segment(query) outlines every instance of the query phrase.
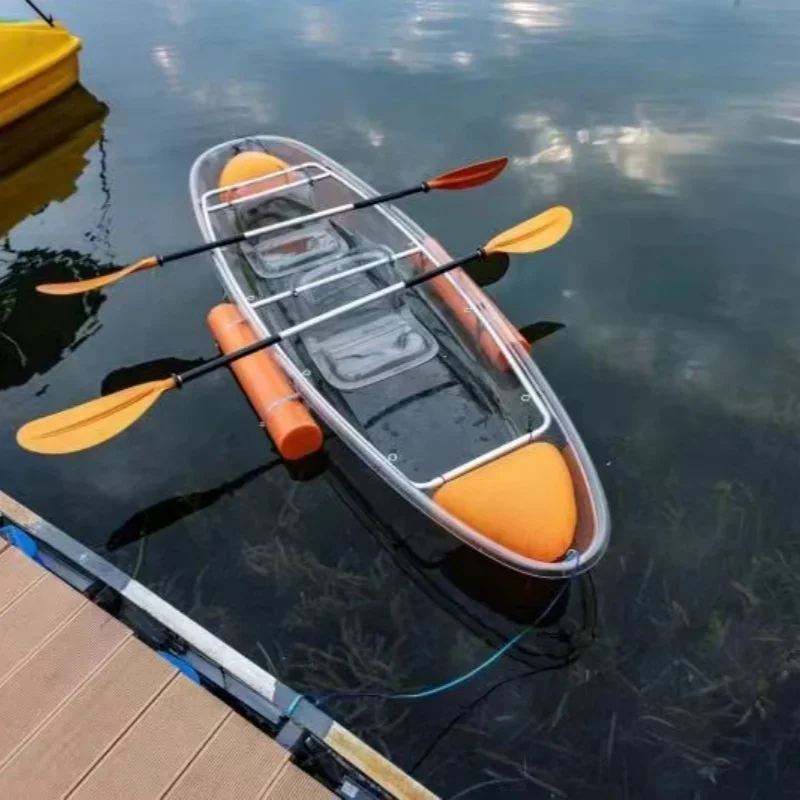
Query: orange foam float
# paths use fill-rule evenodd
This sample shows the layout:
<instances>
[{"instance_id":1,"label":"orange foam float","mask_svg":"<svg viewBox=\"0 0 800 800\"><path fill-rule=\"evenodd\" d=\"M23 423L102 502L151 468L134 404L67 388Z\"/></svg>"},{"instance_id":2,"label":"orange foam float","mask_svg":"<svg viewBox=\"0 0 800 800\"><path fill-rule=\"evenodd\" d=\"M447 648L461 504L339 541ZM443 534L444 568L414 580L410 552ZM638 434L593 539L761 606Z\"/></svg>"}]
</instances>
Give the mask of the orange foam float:
<instances>
[{"instance_id":1,"label":"orange foam float","mask_svg":"<svg viewBox=\"0 0 800 800\"><path fill-rule=\"evenodd\" d=\"M510 368L507 360L495 338L484 326L467 303L453 281L457 282L466 295L477 305L491 309L497 319L502 321L506 341L510 345L516 344L528 351L530 346L517 328L513 326L496 306L464 270L458 269L452 273L452 280L445 276L432 280L429 285L447 308L457 322L468 332L490 364L497 370L504 372ZM424 243L429 250L445 262L451 257L438 241L428 236ZM410 260L420 270L435 268L424 255L418 254Z\"/></svg>"},{"instance_id":2,"label":"orange foam float","mask_svg":"<svg viewBox=\"0 0 800 800\"><path fill-rule=\"evenodd\" d=\"M295 392L285 373L268 351L260 351L232 363L231 368L240 386L250 402L282 457L288 460L299 460L320 450L323 444L323 432ZM227 354L247 346L257 340L255 333L234 305L224 303L212 308L207 317L207 323L222 352Z\"/></svg>"}]
</instances>

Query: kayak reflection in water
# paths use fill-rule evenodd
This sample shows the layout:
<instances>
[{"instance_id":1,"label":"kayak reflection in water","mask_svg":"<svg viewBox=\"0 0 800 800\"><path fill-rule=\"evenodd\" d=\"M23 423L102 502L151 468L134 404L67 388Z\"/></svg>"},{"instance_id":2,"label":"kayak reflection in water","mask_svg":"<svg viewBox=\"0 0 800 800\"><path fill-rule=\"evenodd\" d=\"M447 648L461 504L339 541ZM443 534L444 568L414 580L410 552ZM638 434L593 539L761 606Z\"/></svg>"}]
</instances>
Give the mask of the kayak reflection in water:
<instances>
[{"instance_id":1,"label":"kayak reflection in water","mask_svg":"<svg viewBox=\"0 0 800 800\"><path fill-rule=\"evenodd\" d=\"M57 251L45 248L35 248L24 251L0 251L0 390L23 385L36 375L43 375L100 329L96 315L105 298L99 294L67 298L58 303L49 302L34 290L43 278L61 280L98 274L106 268L90 256L71 250ZM42 312L45 301L48 311Z\"/></svg>"},{"instance_id":2,"label":"kayak reflection in water","mask_svg":"<svg viewBox=\"0 0 800 800\"><path fill-rule=\"evenodd\" d=\"M103 200L100 218L90 240L103 240L107 234L107 216L110 193L106 177L102 127L109 108L80 85L0 131L0 223L0 255L0 391L25 384L36 375L43 375L100 328L96 315L105 298L100 294L53 303L34 291L39 282L84 279L98 275L114 266L72 249L56 250L45 248L18 250L11 247L7 234L28 217L41 213L51 204L65 201L74 194L79 179L90 162L87 154L95 145L99 146L99 176Z\"/></svg>"}]
</instances>

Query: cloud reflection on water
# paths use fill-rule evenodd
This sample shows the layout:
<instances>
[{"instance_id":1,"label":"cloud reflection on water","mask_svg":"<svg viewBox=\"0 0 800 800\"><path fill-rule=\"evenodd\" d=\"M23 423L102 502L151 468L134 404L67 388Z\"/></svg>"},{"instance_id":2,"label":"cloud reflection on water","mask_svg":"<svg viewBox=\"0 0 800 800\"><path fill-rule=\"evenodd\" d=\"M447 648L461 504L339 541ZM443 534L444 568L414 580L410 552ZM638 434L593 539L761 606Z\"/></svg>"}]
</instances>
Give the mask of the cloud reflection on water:
<instances>
[{"instance_id":1,"label":"cloud reflection on water","mask_svg":"<svg viewBox=\"0 0 800 800\"><path fill-rule=\"evenodd\" d=\"M564 27L568 20L569 6L564 3L559 4L540 2L532 2L528 0L505 0L501 4L501 19L523 29L528 30L546 28L559 28Z\"/></svg>"},{"instance_id":2,"label":"cloud reflection on water","mask_svg":"<svg viewBox=\"0 0 800 800\"><path fill-rule=\"evenodd\" d=\"M315 46L332 45L339 45L341 38L341 34L339 22L335 13L330 5L305 5L300 7L299 14L301 29L301 39L304 43Z\"/></svg>"},{"instance_id":3,"label":"cloud reflection on water","mask_svg":"<svg viewBox=\"0 0 800 800\"><path fill-rule=\"evenodd\" d=\"M551 183L555 192L561 189L561 177L572 172L572 165L578 159L599 161L608 164L627 179L643 184L648 191L658 194L675 194L678 190L678 180L672 167L675 160L691 156L708 154L715 147L716 137L710 133L697 131L667 132L648 119L644 119L637 125L601 125L569 131L556 125L548 115L541 113L522 113L512 117L509 124L512 129L521 133L528 143L527 152L513 156L511 166L521 171L528 171L537 183Z\"/></svg>"},{"instance_id":4,"label":"cloud reflection on water","mask_svg":"<svg viewBox=\"0 0 800 800\"><path fill-rule=\"evenodd\" d=\"M192 14L190 10L193 7L185 0L164 0L164 4L169 23L178 28L184 28L192 19Z\"/></svg>"},{"instance_id":5,"label":"cloud reflection on water","mask_svg":"<svg viewBox=\"0 0 800 800\"><path fill-rule=\"evenodd\" d=\"M524 0L495 0L487 11L485 4L460 0L419 0L415 2L399 4L376 1L381 10L373 9L369 15L360 13L360 3L346 3L339 5L305 3L296 11L294 25L299 27L298 37L301 42L316 49L318 56L355 65L367 63L385 63L412 73L446 69L484 69L490 59L517 57L520 48L517 43L539 32L563 28L571 21L571 6Z\"/></svg>"},{"instance_id":6,"label":"cloud reflection on water","mask_svg":"<svg viewBox=\"0 0 800 800\"><path fill-rule=\"evenodd\" d=\"M239 110L260 125L268 125L274 117L269 104L265 97L265 86L263 82L247 81L236 79L220 79L216 78L196 80L189 88L185 84L185 74L181 60L174 47L166 45L157 45L152 48L151 53L153 62L165 76L168 92L190 98L194 104L210 110L218 109L228 111Z\"/></svg>"}]
</instances>

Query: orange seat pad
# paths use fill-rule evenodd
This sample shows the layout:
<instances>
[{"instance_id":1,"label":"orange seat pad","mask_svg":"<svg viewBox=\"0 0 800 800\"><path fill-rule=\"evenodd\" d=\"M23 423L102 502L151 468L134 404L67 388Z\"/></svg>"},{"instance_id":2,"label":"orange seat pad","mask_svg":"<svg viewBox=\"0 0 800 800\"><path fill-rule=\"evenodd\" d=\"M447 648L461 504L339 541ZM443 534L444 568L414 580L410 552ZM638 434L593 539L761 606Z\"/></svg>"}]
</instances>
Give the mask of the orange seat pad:
<instances>
[{"instance_id":1,"label":"orange seat pad","mask_svg":"<svg viewBox=\"0 0 800 800\"><path fill-rule=\"evenodd\" d=\"M561 558L571 546L576 526L577 512L573 483L568 467L560 451L553 444L536 441L446 483L435 492L433 498L436 503L467 525L500 545L525 557L548 562Z\"/></svg>"}]
</instances>

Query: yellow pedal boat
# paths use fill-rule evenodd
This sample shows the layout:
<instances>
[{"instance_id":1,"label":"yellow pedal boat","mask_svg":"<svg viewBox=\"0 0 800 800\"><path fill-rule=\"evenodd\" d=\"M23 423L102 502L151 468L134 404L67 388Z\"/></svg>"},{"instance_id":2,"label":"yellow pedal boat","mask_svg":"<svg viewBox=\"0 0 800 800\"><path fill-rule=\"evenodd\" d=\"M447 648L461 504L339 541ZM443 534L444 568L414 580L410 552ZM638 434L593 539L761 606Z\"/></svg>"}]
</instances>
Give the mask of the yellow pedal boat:
<instances>
[{"instance_id":1,"label":"yellow pedal boat","mask_svg":"<svg viewBox=\"0 0 800 800\"><path fill-rule=\"evenodd\" d=\"M51 25L44 21L0 21L0 128L22 117L61 94L78 82L79 73L78 53L82 42L59 23Z\"/></svg>"}]
</instances>

